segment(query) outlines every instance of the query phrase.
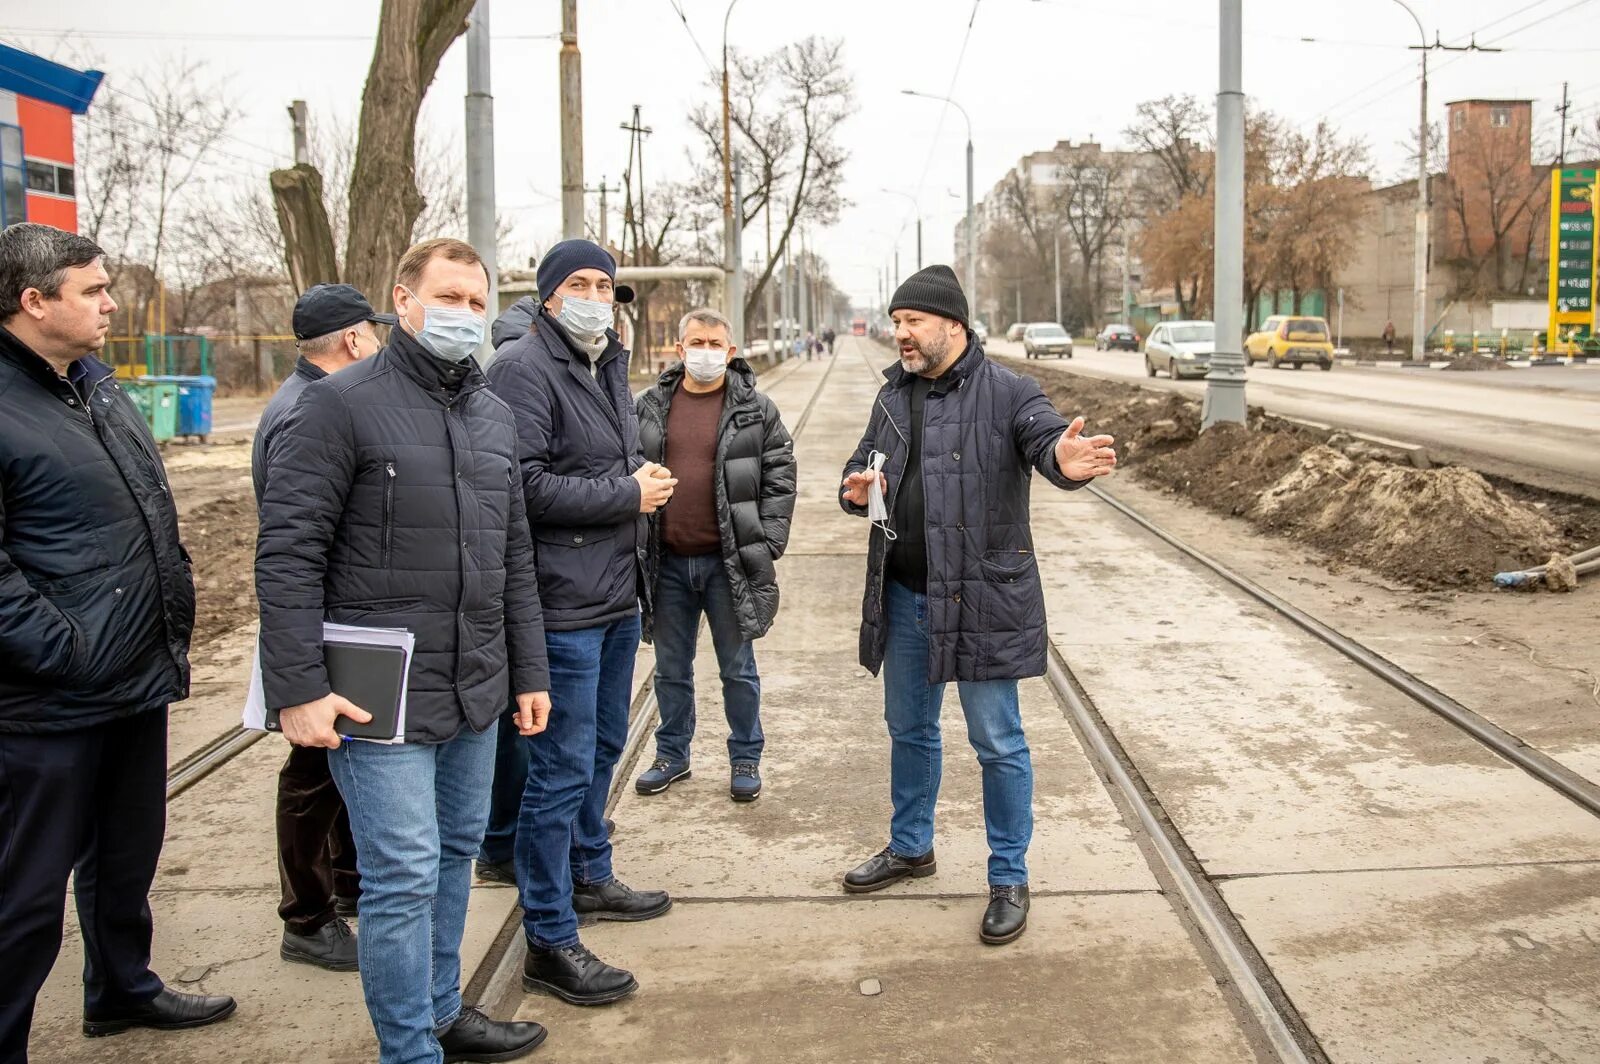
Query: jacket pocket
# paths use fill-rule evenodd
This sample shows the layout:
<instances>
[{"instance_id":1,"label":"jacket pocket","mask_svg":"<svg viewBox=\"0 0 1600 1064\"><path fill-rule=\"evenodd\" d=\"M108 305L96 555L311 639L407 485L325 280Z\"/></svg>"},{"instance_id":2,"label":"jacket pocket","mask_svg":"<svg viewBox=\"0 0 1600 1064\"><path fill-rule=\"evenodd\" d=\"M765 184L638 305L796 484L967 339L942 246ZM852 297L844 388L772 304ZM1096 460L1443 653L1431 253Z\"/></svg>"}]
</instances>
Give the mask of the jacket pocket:
<instances>
[{"instance_id":1,"label":"jacket pocket","mask_svg":"<svg viewBox=\"0 0 1600 1064\"><path fill-rule=\"evenodd\" d=\"M620 559L626 561L630 570L637 570L637 564L632 551L621 555L617 541L619 527L539 527L534 530L537 556L536 565L541 597L546 608L575 609L604 604L613 596L613 585ZM626 574L631 586L637 586L635 571Z\"/></svg>"},{"instance_id":2,"label":"jacket pocket","mask_svg":"<svg viewBox=\"0 0 1600 1064\"><path fill-rule=\"evenodd\" d=\"M382 519L380 534L380 566L388 569L391 563L394 520L394 499L397 471L394 461L386 461L384 465Z\"/></svg>"},{"instance_id":3,"label":"jacket pocket","mask_svg":"<svg viewBox=\"0 0 1600 1064\"><path fill-rule=\"evenodd\" d=\"M985 581L993 583L1014 583L1025 576L1036 567L1036 558L1032 551L1024 550L992 550L983 552L980 562Z\"/></svg>"}]
</instances>

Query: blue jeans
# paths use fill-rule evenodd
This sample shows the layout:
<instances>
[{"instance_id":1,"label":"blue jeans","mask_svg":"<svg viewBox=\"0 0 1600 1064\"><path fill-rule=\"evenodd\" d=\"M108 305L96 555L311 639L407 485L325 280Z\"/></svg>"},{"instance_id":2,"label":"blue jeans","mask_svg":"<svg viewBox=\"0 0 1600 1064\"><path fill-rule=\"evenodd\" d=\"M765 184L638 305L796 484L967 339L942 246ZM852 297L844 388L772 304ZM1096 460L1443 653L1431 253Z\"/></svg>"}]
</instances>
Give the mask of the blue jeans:
<instances>
[{"instance_id":1,"label":"blue jeans","mask_svg":"<svg viewBox=\"0 0 1600 1064\"><path fill-rule=\"evenodd\" d=\"M891 581L887 581L887 641L884 665L885 717L891 739L891 850L905 857L918 857L933 849L935 808L942 772L940 713L945 685L928 683L929 656L927 598ZM958 683L968 736L981 765L984 812L989 847L988 878L991 885L1014 885L1028 882L1025 857L1032 833L1032 773L1029 749L1023 732L1016 679Z\"/></svg>"},{"instance_id":2,"label":"blue jeans","mask_svg":"<svg viewBox=\"0 0 1600 1064\"><path fill-rule=\"evenodd\" d=\"M602 884L612 880L611 845L603 822L611 781L626 740L634 665L641 634L640 618L637 612L624 619L588 629L546 632L552 706L547 730L526 740L530 760L514 849L528 938L540 948L560 948L579 942L572 897L573 883Z\"/></svg>"},{"instance_id":3,"label":"blue jeans","mask_svg":"<svg viewBox=\"0 0 1600 1064\"><path fill-rule=\"evenodd\" d=\"M655 688L661 720L655 732L657 756L676 762L687 762L696 725L694 667L699 622L702 612L707 617L719 666L725 714L731 731L727 746L730 761L759 761L765 742L759 718L761 691L752 643L742 638L723 558L719 555L687 557L664 551L655 594L654 630L656 651Z\"/></svg>"},{"instance_id":4,"label":"blue jeans","mask_svg":"<svg viewBox=\"0 0 1600 1064\"><path fill-rule=\"evenodd\" d=\"M500 864L512 861L523 794L528 772L528 748L515 725L513 704L498 720L492 792L488 823L478 857L479 861Z\"/></svg>"},{"instance_id":5,"label":"blue jeans","mask_svg":"<svg viewBox=\"0 0 1600 1064\"><path fill-rule=\"evenodd\" d=\"M474 733L465 725L456 738L441 744L379 744L350 740L329 753L330 769L348 810L362 884L358 956L365 1001L379 1042L381 1064L437 1064L444 1058L435 1033L455 1021L460 1012L460 951L471 881L471 861L480 844L488 812L490 779L495 751L495 732Z\"/></svg>"}]
</instances>

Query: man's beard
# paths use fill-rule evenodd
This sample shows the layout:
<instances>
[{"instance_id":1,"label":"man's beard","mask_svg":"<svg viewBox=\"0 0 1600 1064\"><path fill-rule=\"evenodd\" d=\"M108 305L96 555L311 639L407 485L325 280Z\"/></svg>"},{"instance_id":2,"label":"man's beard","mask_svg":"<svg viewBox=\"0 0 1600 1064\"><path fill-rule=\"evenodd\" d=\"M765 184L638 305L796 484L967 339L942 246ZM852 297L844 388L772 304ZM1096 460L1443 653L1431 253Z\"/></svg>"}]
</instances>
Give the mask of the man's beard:
<instances>
[{"instance_id":1,"label":"man's beard","mask_svg":"<svg viewBox=\"0 0 1600 1064\"><path fill-rule=\"evenodd\" d=\"M949 352L949 337L940 337L926 346L915 340L909 341L914 349L908 353L903 346L898 350L903 369L910 374L923 375L944 364Z\"/></svg>"}]
</instances>

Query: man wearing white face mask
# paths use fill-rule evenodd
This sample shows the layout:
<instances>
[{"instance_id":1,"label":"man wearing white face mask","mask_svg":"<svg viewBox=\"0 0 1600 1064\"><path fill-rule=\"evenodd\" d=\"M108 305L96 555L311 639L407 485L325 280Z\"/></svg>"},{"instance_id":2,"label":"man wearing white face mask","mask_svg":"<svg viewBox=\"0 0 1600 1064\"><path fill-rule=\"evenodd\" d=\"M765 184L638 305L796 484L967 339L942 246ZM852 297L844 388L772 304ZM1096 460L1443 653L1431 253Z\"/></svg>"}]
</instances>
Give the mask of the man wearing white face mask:
<instances>
[{"instance_id":1,"label":"man wearing white face mask","mask_svg":"<svg viewBox=\"0 0 1600 1064\"><path fill-rule=\"evenodd\" d=\"M695 727L694 659L700 615L707 617L720 670L725 715L729 725L730 797L737 802L753 802L762 792L759 764L764 742L760 721L760 684L752 642L767 632L777 611L779 595L774 564L786 548L796 496L796 463L790 438L771 399L756 390L754 372L737 354L727 319L712 309L691 310L680 322L680 364L671 367L636 402L645 459L667 462L679 482L671 504L652 519L646 565L644 636L656 644L656 692L660 709L654 764L636 779L636 792L653 796L690 775L690 747Z\"/></svg>"},{"instance_id":2,"label":"man wearing white face mask","mask_svg":"<svg viewBox=\"0 0 1600 1064\"><path fill-rule=\"evenodd\" d=\"M308 385L268 447L256 567L264 696L292 744L327 748L329 768L347 808L361 877L359 970L382 1064L453 1060L514 1060L533 1050L546 1036L539 1024L496 1022L461 1000L459 955L475 853L487 823L498 719L514 697L523 735L542 730L550 715L550 681L535 563L518 470L518 440L512 413L491 391L472 357L483 337L489 284L484 265L470 244L442 238L417 245L402 256L392 297L399 322L378 354ZM370 714L330 690L323 657L323 621L409 630L414 636L403 743L342 742L333 725L342 716L364 723Z\"/></svg>"},{"instance_id":3,"label":"man wearing white face mask","mask_svg":"<svg viewBox=\"0 0 1600 1064\"><path fill-rule=\"evenodd\" d=\"M631 289L615 283L615 261L606 250L588 240L566 240L552 247L539 262L536 278L542 305L527 334L499 348L489 371L490 383L515 414L520 443L523 498L538 552L553 706L549 730L527 742L529 768L525 781L503 780L496 785L523 786L514 847L514 875L522 896L527 947L523 986L576 1004L599 1005L624 999L639 986L632 974L601 961L579 942L578 917L637 922L664 915L672 904L665 891L634 891L615 876L604 814L612 775L625 743L634 664L640 638L639 581L645 517L671 499L675 482L664 467L644 460L639 447L638 423L628 385L628 354L611 328L615 303L632 299Z\"/></svg>"}]
</instances>

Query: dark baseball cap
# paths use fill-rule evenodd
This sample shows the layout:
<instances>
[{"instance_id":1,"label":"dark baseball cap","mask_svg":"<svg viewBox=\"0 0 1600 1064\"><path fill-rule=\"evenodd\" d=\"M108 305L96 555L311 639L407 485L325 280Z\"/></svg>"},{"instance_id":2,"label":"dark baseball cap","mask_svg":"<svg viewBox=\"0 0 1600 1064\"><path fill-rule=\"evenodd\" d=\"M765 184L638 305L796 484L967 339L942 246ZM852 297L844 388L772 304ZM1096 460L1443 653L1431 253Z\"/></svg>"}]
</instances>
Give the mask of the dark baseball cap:
<instances>
[{"instance_id":1,"label":"dark baseball cap","mask_svg":"<svg viewBox=\"0 0 1600 1064\"><path fill-rule=\"evenodd\" d=\"M296 340L305 340L323 336L345 329L364 321L391 326L398 324L395 315L377 314L368 301L355 287L345 284L326 283L313 286L300 297L293 310L292 325Z\"/></svg>"}]
</instances>

